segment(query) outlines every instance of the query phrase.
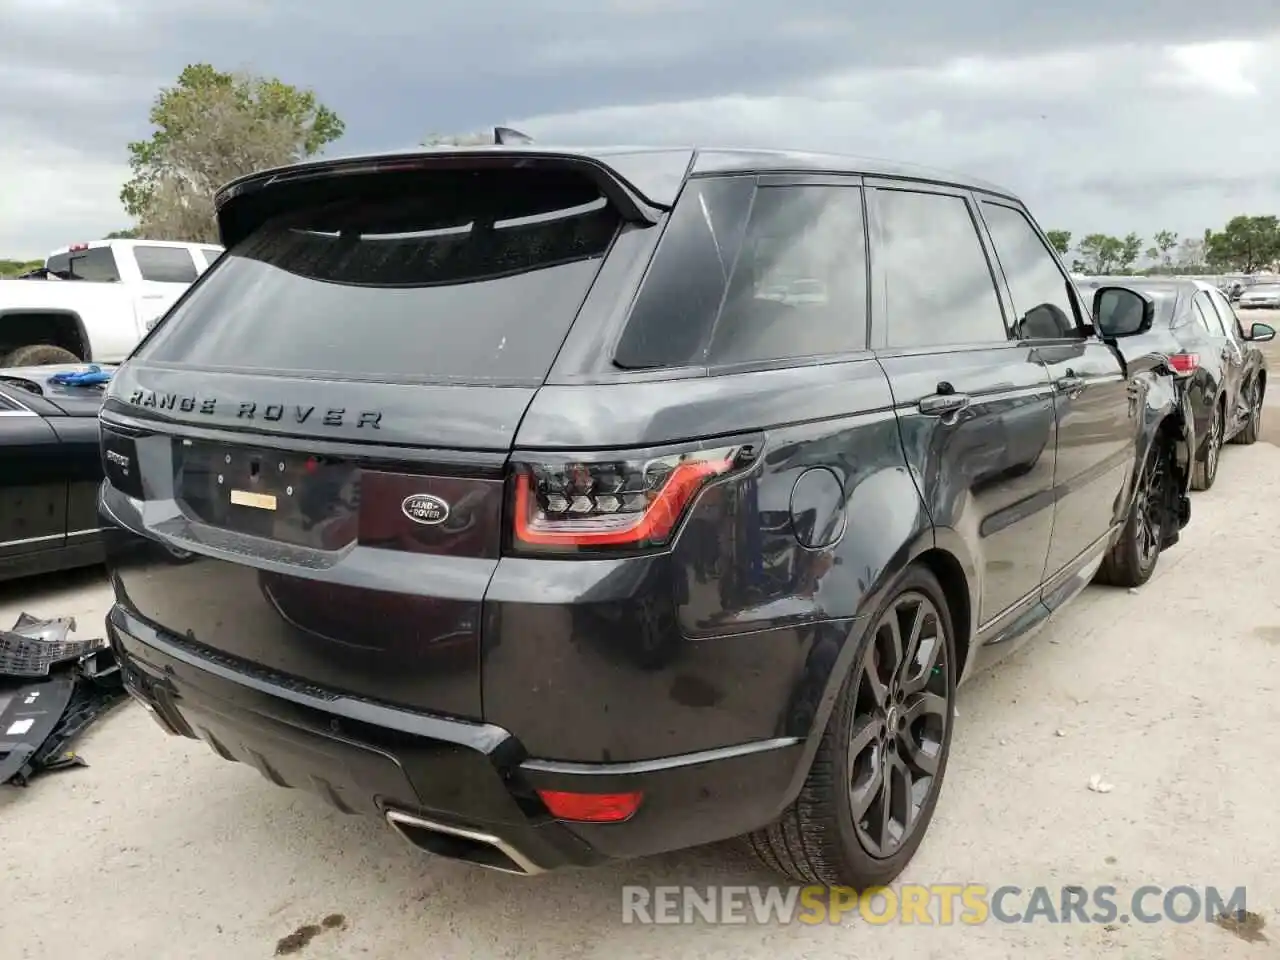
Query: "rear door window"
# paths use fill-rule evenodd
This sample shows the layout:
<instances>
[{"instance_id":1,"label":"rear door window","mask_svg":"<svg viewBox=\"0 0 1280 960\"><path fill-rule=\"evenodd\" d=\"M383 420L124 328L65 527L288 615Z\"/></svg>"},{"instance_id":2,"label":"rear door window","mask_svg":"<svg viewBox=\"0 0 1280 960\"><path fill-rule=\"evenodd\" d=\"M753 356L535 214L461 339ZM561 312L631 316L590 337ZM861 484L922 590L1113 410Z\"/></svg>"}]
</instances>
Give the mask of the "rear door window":
<instances>
[{"instance_id":1,"label":"rear door window","mask_svg":"<svg viewBox=\"0 0 1280 960\"><path fill-rule=\"evenodd\" d=\"M76 279L100 282L113 282L121 279L112 249L106 246L100 246L58 254L48 259L47 268L56 275L65 279Z\"/></svg>"},{"instance_id":2,"label":"rear door window","mask_svg":"<svg viewBox=\"0 0 1280 960\"><path fill-rule=\"evenodd\" d=\"M618 365L628 369L698 365L717 366L835 356L866 349L867 264L862 191L859 185L769 185L756 188L754 178L740 177L690 181L677 203L613 358Z\"/></svg>"},{"instance_id":3,"label":"rear door window","mask_svg":"<svg viewBox=\"0 0 1280 960\"><path fill-rule=\"evenodd\" d=\"M1215 337L1221 337L1225 335L1219 318L1207 295L1204 291L1198 291L1193 300L1193 306L1200 324L1206 332Z\"/></svg>"},{"instance_id":4,"label":"rear door window","mask_svg":"<svg viewBox=\"0 0 1280 960\"><path fill-rule=\"evenodd\" d=\"M291 211L268 222L221 257L219 265L170 316L138 355L147 359L212 367L389 380L454 382L543 381L619 227L620 217L585 176L556 170L492 169L383 173L320 181Z\"/></svg>"},{"instance_id":5,"label":"rear door window","mask_svg":"<svg viewBox=\"0 0 1280 960\"><path fill-rule=\"evenodd\" d=\"M1215 307L1223 325L1225 335L1237 341L1243 341L1243 331L1237 315L1227 298L1220 291L1214 290L1208 293L1211 302Z\"/></svg>"},{"instance_id":6,"label":"rear door window","mask_svg":"<svg viewBox=\"0 0 1280 960\"><path fill-rule=\"evenodd\" d=\"M222 253L222 248L216 247L199 247L200 251L204 258L206 263L206 269L214 263Z\"/></svg>"},{"instance_id":7,"label":"rear door window","mask_svg":"<svg viewBox=\"0 0 1280 960\"><path fill-rule=\"evenodd\" d=\"M193 283L198 273L191 253L187 248L137 245L133 247L133 253L143 280L152 282L173 283Z\"/></svg>"},{"instance_id":8,"label":"rear door window","mask_svg":"<svg viewBox=\"0 0 1280 960\"><path fill-rule=\"evenodd\" d=\"M711 365L830 356L866 349L867 264L861 188L854 186L779 186L759 188L735 269L708 349L707 362Z\"/></svg>"},{"instance_id":9,"label":"rear door window","mask_svg":"<svg viewBox=\"0 0 1280 960\"><path fill-rule=\"evenodd\" d=\"M886 345L890 348L919 348L1009 341L993 275L967 201L959 195L878 188L874 193L880 226L880 242L873 255L882 270L887 324Z\"/></svg>"}]
</instances>

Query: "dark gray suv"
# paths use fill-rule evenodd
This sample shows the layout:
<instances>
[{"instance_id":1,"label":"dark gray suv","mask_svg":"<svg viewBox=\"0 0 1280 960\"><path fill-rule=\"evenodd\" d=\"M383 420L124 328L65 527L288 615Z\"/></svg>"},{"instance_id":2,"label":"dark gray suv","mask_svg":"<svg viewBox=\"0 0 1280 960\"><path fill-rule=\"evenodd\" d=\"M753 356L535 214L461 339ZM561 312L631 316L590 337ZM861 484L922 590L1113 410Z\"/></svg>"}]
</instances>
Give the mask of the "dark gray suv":
<instances>
[{"instance_id":1,"label":"dark gray suv","mask_svg":"<svg viewBox=\"0 0 1280 960\"><path fill-rule=\"evenodd\" d=\"M274 783L311 789L341 810L382 816L421 849L521 874L663 851L744 834L767 863L798 879L865 886L893 879L923 839L946 771L957 683L1014 648L1094 578L1140 585L1186 521L1191 421L1163 358L1124 348L1152 322L1152 304L1135 290L1099 290L1127 305L1114 329L1095 330L1087 306L1021 202L1002 188L945 174L827 155L678 149L579 151L500 146L309 162L232 182L216 198L225 251L115 374L102 413L105 517L126 532L113 551L114 604L107 625L130 689L168 732L204 739L220 756L252 764Z\"/></svg>"}]
</instances>

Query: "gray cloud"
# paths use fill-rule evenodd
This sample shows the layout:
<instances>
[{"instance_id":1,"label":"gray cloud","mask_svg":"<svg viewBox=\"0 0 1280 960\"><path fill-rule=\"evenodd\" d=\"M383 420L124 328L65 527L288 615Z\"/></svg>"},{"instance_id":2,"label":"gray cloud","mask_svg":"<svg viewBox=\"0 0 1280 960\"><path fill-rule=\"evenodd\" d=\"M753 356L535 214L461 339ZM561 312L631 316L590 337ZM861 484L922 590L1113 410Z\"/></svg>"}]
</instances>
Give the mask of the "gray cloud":
<instances>
[{"instance_id":1,"label":"gray cloud","mask_svg":"<svg viewBox=\"0 0 1280 960\"><path fill-rule=\"evenodd\" d=\"M538 136L576 141L720 141L852 151L967 169L1045 199L1052 218L1095 217L1101 230L1122 218L1199 221L1225 203L1272 203L1280 192L1272 177L1257 178L1280 144L1268 134L1247 154L1229 140L1267 100L1225 99L1211 90L1156 84L1151 77L1169 66L1156 51L1159 44L1254 38L1280 28L1280 7L1271 0L1240 0L1229 17L1191 0L1164 0L1156 17L1149 3L1087 1L1067 6L992 0L978 5L915 0L853 11L841 0L544 0L528 5L499 0L441 3L251 0L113 0L75 7L75 16L32 0L7 0L0 14L0 128L11 134L0 145L0 174L12 181L15 151L43 151L59 163L94 165L84 183L108 183L125 159L125 142L147 134L149 101L190 61L207 61L225 69L248 68L313 88L348 124L342 152L414 143L424 134L478 129L499 122L529 122ZM0 199L0 256L11 242L40 247L50 231L111 229L121 221L113 192L94 199L81 195L38 217L31 198ZM957 57L1020 59L1060 56L979 78L928 72ZM1204 115L1203 141L1181 145L1173 117L1192 105ZM1274 113L1280 77L1270 77L1266 89ZM1087 48L1094 53L1074 60L1061 52ZM684 107L675 105L718 97L735 99Z\"/></svg>"},{"instance_id":2,"label":"gray cloud","mask_svg":"<svg viewBox=\"0 0 1280 960\"><path fill-rule=\"evenodd\" d=\"M1147 2L1028 6L1020 0L990 0L980 5L918 0L850 11L844 0L688 0L685 4L548 0L527 4L490 0L445 5L393 0L364 4L338 0L309 0L304 13L294 0L218 3L130 0L126 13L99 12L67 17L24 5L0 14L0 62L21 70L24 66L73 70L88 84L111 82L131 92L112 109L98 108L84 134L98 151L120 150L112 138L122 129L145 130L146 107L157 83L171 78L190 60L204 60L229 67L250 66L317 89L347 118L353 146L404 142L425 129L464 129L511 117L732 93L772 93L800 80L841 70L931 64L955 54L1021 56L1084 43L1157 42L1246 37L1280 22L1280 8L1269 0L1241 0L1226 23L1214 8L1186 0L1164 0L1156 17ZM62 110L88 114L71 91L55 88L48 94L45 129L60 133ZM0 80L0 96L8 93L9 81Z\"/></svg>"}]
</instances>

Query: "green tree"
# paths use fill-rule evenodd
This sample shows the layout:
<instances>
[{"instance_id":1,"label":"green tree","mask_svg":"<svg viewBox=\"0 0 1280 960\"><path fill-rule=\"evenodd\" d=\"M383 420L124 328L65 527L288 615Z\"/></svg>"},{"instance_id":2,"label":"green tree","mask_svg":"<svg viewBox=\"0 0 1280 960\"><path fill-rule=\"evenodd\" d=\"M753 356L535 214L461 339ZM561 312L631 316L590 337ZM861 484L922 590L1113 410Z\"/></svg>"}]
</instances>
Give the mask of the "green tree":
<instances>
[{"instance_id":1,"label":"green tree","mask_svg":"<svg viewBox=\"0 0 1280 960\"><path fill-rule=\"evenodd\" d=\"M312 93L272 78L218 71L208 64L191 64L183 70L174 86L163 88L153 102L149 118L155 129L150 138L128 144L132 177L122 188L121 199L127 212L137 220L139 234L152 238L210 242L217 240L212 200L217 187L244 174L314 156L344 133L344 123Z\"/></svg>"},{"instance_id":2,"label":"green tree","mask_svg":"<svg viewBox=\"0 0 1280 960\"><path fill-rule=\"evenodd\" d=\"M1179 245L1179 236L1175 231L1161 230L1154 234L1154 249L1162 266L1167 267L1173 266L1173 252Z\"/></svg>"},{"instance_id":3,"label":"green tree","mask_svg":"<svg viewBox=\"0 0 1280 960\"><path fill-rule=\"evenodd\" d=\"M1275 216L1255 216L1239 215L1231 219L1220 231L1206 233L1206 255L1211 264L1225 266L1244 273L1252 273L1280 261L1280 220Z\"/></svg>"},{"instance_id":4,"label":"green tree","mask_svg":"<svg viewBox=\"0 0 1280 960\"><path fill-rule=\"evenodd\" d=\"M107 240L120 239L135 239L139 238L139 233L136 227L128 229L112 231L106 235L103 239Z\"/></svg>"},{"instance_id":5,"label":"green tree","mask_svg":"<svg viewBox=\"0 0 1280 960\"><path fill-rule=\"evenodd\" d=\"M1072 235L1071 231L1063 230L1050 230L1046 232L1046 236L1050 243L1060 256L1066 257L1070 249Z\"/></svg>"},{"instance_id":6,"label":"green tree","mask_svg":"<svg viewBox=\"0 0 1280 960\"><path fill-rule=\"evenodd\" d=\"M39 260L31 261L24 261L9 259L0 259L0 278L11 277L18 276L31 270L43 266L43 261Z\"/></svg>"},{"instance_id":7,"label":"green tree","mask_svg":"<svg viewBox=\"0 0 1280 960\"><path fill-rule=\"evenodd\" d=\"M1121 273L1131 273L1134 264L1140 256L1143 242L1141 237L1135 233L1131 232L1120 241L1120 251L1117 266Z\"/></svg>"},{"instance_id":8,"label":"green tree","mask_svg":"<svg viewBox=\"0 0 1280 960\"><path fill-rule=\"evenodd\" d=\"M1077 248L1084 268L1083 272L1095 275L1104 275L1116 272L1126 251L1124 241L1105 234L1096 233L1085 236L1079 243Z\"/></svg>"}]
</instances>

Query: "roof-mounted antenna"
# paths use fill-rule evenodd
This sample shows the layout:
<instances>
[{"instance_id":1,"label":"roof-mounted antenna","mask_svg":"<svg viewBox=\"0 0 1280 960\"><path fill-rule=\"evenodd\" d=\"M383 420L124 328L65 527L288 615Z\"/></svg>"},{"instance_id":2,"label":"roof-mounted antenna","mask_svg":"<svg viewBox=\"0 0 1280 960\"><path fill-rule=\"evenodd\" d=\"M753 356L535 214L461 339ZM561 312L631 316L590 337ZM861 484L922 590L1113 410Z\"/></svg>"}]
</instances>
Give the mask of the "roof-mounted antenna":
<instances>
[{"instance_id":1,"label":"roof-mounted antenna","mask_svg":"<svg viewBox=\"0 0 1280 960\"><path fill-rule=\"evenodd\" d=\"M499 126L494 128L494 141L496 145L517 144L531 144L534 142L531 137L523 133L512 128Z\"/></svg>"}]
</instances>

